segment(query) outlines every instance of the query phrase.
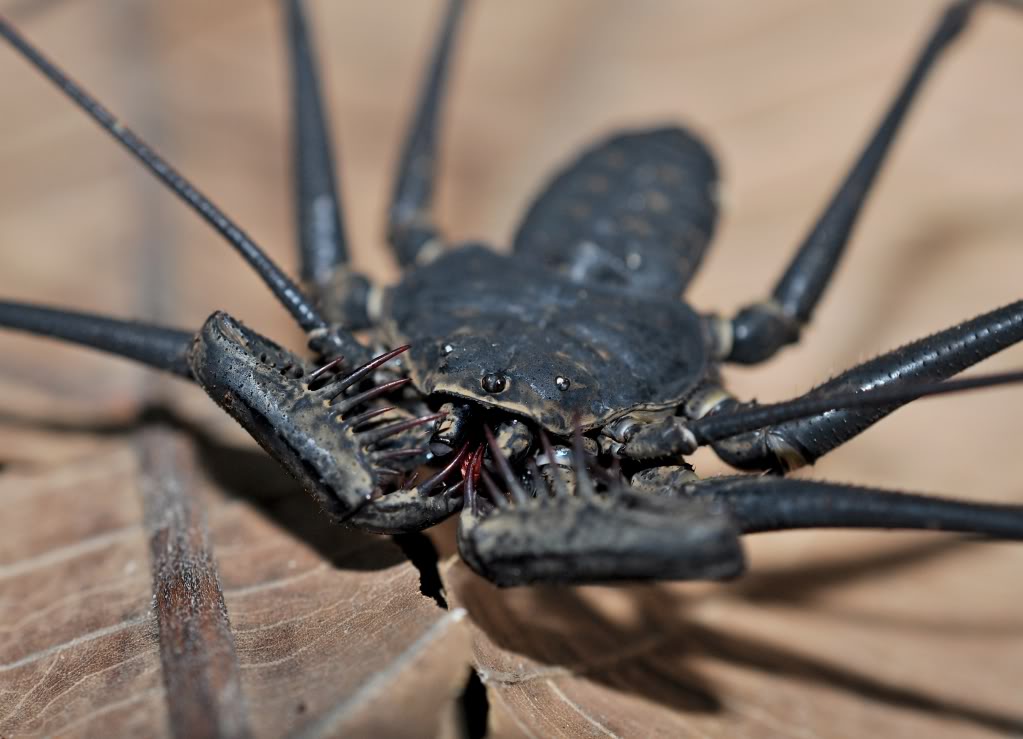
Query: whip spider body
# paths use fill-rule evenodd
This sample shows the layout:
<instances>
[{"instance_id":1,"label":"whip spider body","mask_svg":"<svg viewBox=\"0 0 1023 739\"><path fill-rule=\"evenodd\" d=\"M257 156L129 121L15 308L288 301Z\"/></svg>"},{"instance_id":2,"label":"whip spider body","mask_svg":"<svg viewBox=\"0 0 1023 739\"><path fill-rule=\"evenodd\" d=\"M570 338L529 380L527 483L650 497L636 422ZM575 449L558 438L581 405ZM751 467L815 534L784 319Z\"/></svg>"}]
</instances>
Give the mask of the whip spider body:
<instances>
[{"instance_id":1,"label":"whip spider body","mask_svg":"<svg viewBox=\"0 0 1023 739\"><path fill-rule=\"evenodd\" d=\"M406 142L389 213L387 238L403 273L397 285L380 289L352 269L317 70L301 4L285 1L292 76L296 213L302 285L291 279L246 233L125 125L68 77L6 21L0 21L0 35L221 234L252 267L305 333L312 360L284 348L221 311L195 332L9 301L0 305L0 325L106 350L197 383L312 494L329 518L378 533L420 531L461 510L458 541L465 562L498 584L660 579L723 579L744 571L743 534L805 528L937 529L1012 539L1023 538L1023 507L968 502L782 476L844 444L905 403L925 395L1019 380L1014 374L959 382L947 379L1023 339L1023 301L1013 302L850 368L793 401L764 406L738 400L723 386L720 369L728 363L759 364L801 337L839 262L867 196L925 79L970 22L978 2L954 2L943 11L883 118L767 296L727 317L694 309L680 297L706 254L717 224L719 174L714 155L698 135L678 124L629 130L602 139L557 171L529 208L506 255L476 243L447 244L433 214L440 106L464 1L450 1ZM685 460L703 445L737 469L769 474L700 479Z\"/></svg>"}]
</instances>

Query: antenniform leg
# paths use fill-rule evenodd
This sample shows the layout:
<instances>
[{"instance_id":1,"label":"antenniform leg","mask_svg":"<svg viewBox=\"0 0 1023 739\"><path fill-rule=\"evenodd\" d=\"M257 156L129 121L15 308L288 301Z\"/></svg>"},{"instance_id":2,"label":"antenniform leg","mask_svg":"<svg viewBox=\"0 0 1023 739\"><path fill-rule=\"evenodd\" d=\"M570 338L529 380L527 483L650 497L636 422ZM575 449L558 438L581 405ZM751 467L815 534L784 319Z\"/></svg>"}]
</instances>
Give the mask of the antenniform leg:
<instances>
[{"instance_id":1,"label":"antenniform leg","mask_svg":"<svg viewBox=\"0 0 1023 739\"><path fill-rule=\"evenodd\" d=\"M342 207L338 188L327 117L322 102L316 61L303 10L302 0L284 0L292 76L292 125L295 192L295 213L302 279L314 293L319 307L327 319L353 330L367 328L366 302L369 284L366 278L347 269L348 251Z\"/></svg>"},{"instance_id":2,"label":"antenniform leg","mask_svg":"<svg viewBox=\"0 0 1023 739\"><path fill-rule=\"evenodd\" d=\"M157 369L168 371L187 378L192 378L187 356L194 333L136 322L113 319L87 313L67 311L21 303L0 301L0 326L75 343L124 357Z\"/></svg>"},{"instance_id":3,"label":"antenniform leg","mask_svg":"<svg viewBox=\"0 0 1023 739\"><path fill-rule=\"evenodd\" d=\"M440 110L457 29L467 0L449 0L442 25L422 89L414 119L406 139L389 214L389 240L400 264L404 266L415 262L421 251L433 244L439 247L439 235L432 211L433 190L436 171L437 139Z\"/></svg>"},{"instance_id":4,"label":"antenniform leg","mask_svg":"<svg viewBox=\"0 0 1023 739\"><path fill-rule=\"evenodd\" d=\"M781 348L798 340L801 327L807 323L832 276L875 179L898 132L925 79L948 46L964 29L977 0L957 0L946 9L912 67L907 79L863 151L804 240L797 253L776 285L770 298L742 309L734 319L722 325L721 330L728 338L721 343L729 352L724 359L746 364L761 362L771 357Z\"/></svg>"},{"instance_id":5,"label":"antenniform leg","mask_svg":"<svg viewBox=\"0 0 1023 739\"><path fill-rule=\"evenodd\" d=\"M205 220L244 258L303 329L308 333L310 346L321 355L332 357L345 355L358 361L368 352L348 330L330 324L287 274L275 264L268 254L231 219L164 159L49 59L0 15L0 37L55 85L176 195Z\"/></svg>"}]
</instances>

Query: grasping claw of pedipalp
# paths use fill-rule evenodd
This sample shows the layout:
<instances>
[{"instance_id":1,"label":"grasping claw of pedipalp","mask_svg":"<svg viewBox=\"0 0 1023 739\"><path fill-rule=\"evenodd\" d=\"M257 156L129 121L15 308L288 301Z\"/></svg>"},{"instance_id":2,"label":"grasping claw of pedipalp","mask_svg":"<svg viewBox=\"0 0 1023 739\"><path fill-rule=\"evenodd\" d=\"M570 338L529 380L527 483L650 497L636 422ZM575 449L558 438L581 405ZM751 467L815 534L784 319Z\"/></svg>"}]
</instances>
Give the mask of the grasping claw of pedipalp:
<instances>
[{"instance_id":1,"label":"grasping claw of pedipalp","mask_svg":"<svg viewBox=\"0 0 1023 739\"><path fill-rule=\"evenodd\" d=\"M372 407L382 398L397 393L409 380L405 378L374 385L372 373L408 349L400 346L340 375L343 360L338 358L311 372L301 359L223 313L216 313L207 320L190 348L188 359L193 375L211 397L231 415L308 490L332 519L378 530L424 528L454 511L458 503L445 499L411 509L392 525L387 490L396 484L396 478L428 459L425 441L439 417L432 415L380 424L385 414L395 410L390 406Z\"/></svg>"},{"instance_id":2,"label":"grasping claw of pedipalp","mask_svg":"<svg viewBox=\"0 0 1023 739\"><path fill-rule=\"evenodd\" d=\"M527 465L534 489L531 494L488 432L488 441L498 480L484 470L480 475L488 494L486 498L469 491L459 520L458 545L462 557L476 572L502 586L536 583L602 583L625 580L672 579L722 579L736 576L744 569L744 557L733 518L721 507L688 500L638 494L613 473L596 480L588 469L589 457L583 453L582 433L575 434L571 485L553 483L533 465ZM555 453L541 435L548 456Z\"/></svg>"},{"instance_id":3,"label":"grasping claw of pedipalp","mask_svg":"<svg viewBox=\"0 0 1023 739\"><path fill-rule=\"evenodd\" d=\"M471 458L468 442L437 472L418 484L414 484L414 477L410 477L406 484L395 491L376 497L353 516L351 522L360 528L378 533L395 534L417 531L436 524L456 512L463 502L460 491L467 481L463 480L453 485L441 488L456 471L462 468L466 460Z\"/></svg>"}]
</instances>

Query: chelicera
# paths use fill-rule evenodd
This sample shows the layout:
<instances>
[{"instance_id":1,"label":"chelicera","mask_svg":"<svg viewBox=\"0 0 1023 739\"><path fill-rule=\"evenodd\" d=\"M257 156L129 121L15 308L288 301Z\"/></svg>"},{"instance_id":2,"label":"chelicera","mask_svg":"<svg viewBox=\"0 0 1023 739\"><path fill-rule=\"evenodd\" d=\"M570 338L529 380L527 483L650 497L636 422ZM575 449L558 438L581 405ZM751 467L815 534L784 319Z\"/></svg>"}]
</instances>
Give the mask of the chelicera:
<instances>
[{"instance_id":1,"label":"chelicera","mask_svg":"<svg viewBox=\"0 0 1023 739\"><path fill-rule=\"evenodd\" d=\"M460 512L459 547L470 566L500 584L734 577L745 567L740 537L754 532L814 527L937 529L1023 539L1023 507L978 504L782 476L846 442L906 402L925 395L1022 379L1017 374L955 382L946 378L1023 339L1023 301L1012 303L851 368L800 398L767 407L739 401L722 386L719 370L724 363L758 364L798 339L834 272L869 190L925 78L980 4L975 0L948 5L885 116L769 295L730 318L695 310L680 297L705 256L716 222L718 172L713 155L695 134L676 125L622 132L595 144L558 172L531 205L506 255L479 244L446 245L431 212L440 103L464 0L450 1L405 149L389 216L389 240L404 273L397 285L380 289L349 268L345 232L313 56L300 0L286 0L293 83L298 238L304 288L292 280L228 217L2 19L0 34L224 236L249 263L306 332L312 360L283 348L224 313L214 313L196 333L17 303L0 303L0 325L103 349L195 381L303 485L333 520L380 533L415 532ZM772 474L700 479L685 459L704 444L736 468Z\"/></svg>"}]
</instances>

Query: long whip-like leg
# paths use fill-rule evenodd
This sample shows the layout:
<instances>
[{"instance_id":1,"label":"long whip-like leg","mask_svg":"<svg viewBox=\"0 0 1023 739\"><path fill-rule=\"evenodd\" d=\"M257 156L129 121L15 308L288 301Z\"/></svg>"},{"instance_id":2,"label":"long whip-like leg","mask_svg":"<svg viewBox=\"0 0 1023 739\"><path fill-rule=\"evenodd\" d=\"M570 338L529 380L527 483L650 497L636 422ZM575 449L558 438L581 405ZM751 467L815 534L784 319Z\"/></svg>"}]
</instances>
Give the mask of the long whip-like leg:
<instances>
[{"instance_id":1,"label":"long whip-like leg","mask_svg":"<svg viewBox=\"0 0 1023 739\"><path fill-rule=\"evenodd\" d=\"M812 391L810 395L839 391L862 390L892 385L926 382L947 378L1010 346L1023 340L1023 301L1018 301L879 356L842 373ZM907 402L903 401L879 407L841 409L767 427L758 431L733 437L714 444L715 451L728 463L741 468L764 469L789 469L809 463L854 437Z\"/></svg>"},{"instance_id":2,"label":"long whip-like leg","mask_svg":"<svg viewBox=\"0 0 1023 739\"><path fill-rule=\"evenodd\" d=\"M416 112L406 140L389 215L389 239L399 262L403 266L414 262L426 246L438 238L438 231L433 219L432 206L437 154L437 134L441 104L447 80L450 59L457 31L467 0L449 0L443 22L422 89Z\"/></svg>"},{"instance_id":3,"label":"long whip-like leg","mask_svg":"<svg viewBox=\"0 0 1023 739\"><path fill-rule=\"evenodd\" d=\"M797 341L802 326L808 323L839 262L862 208L889 150L925 80L948 46L964 29L978 0L957 0L944 11L929 39L916 59L906 80L861 154L828 203L776 285L770 298L743 308L726 329L732 336L724 345L730 347L726 360L746 364L757 363L768 359L784 346Z\"/></svg>"},{"instance_id":4,"label":"long whip-like leg","mask_svg":"<svg viewBox=\"0 0 1023 739\"><path fill-rule=\"evenodd\" d=\"M95 99L46 57L0 15L0 37L6 41L33 66L41 72L172 191L201 216L249 263L302 328L310 334L318 350L326 354L336 354L350 348L354 355L361 346L349 333L328 326L325 319L289 276L232 220L158 154Z\"/></svg>"},{"instance_id":5,"label":"long whip-like leg","mask_svg":"<svg viewBox=\"0 0 1023 739\"><path fill-rule=\"evenodd\" d=\"M295 212L302 280L314 291L319 307L327 317L353 330L366 327L365 307L368 284L365 278L345 270L349 258L343 211L335 171L334 150L331 143L327 116L322 100L316 60L301 0L284 0L291 69L293 160L295 187Z\"/></svg>"},{"instance_id":6,"label":"long whip-like leg","mask_svg":"<svg viewBox=\"0 0 1023 739\"><path fill-rule=\"evenodd\" d=\"M142 323L114 319L86 313L67 311L15 302L0 302L0 326L64 340L110 353L188 378L192 377L187 360L187 352L196 334L190 332Z\"/></svg>"}]
</instances>

